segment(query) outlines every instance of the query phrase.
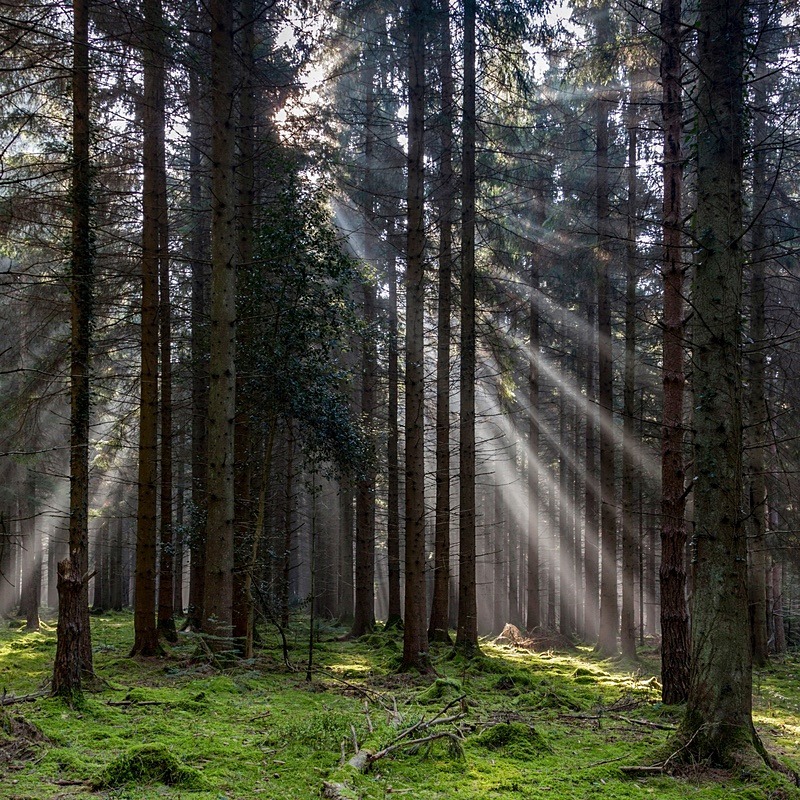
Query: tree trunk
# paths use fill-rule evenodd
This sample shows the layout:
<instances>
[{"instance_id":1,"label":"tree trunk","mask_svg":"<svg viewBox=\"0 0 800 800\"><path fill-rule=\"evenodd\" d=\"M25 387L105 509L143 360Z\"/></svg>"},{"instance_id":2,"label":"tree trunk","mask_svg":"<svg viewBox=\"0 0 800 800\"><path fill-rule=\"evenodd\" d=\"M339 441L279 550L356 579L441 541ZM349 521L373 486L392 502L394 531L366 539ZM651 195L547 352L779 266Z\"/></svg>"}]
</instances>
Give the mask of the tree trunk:
<instances>
[{"instance_id":1,"label":"tree trunk","mask_svg":"<svg viewBox=\"0 0 800 800\"><path fill-rule=\"evenodd\" d=\"M84 637L83 624L83 611L86 583L77 569L73 559L66 559L58 563L58 575L57 582L59 598L59 614L57 630L57 644L52 683L52 695L61 698L72 704L80 698L82 687L82 667L81 644Z\"/></svg>"},{"instance_id":2,"label":"tree trunk","mask_svg":"<svg viewBox=\"0 0 800 800\"><path fill-rule=\"evenodd\" d=\"M158 287L161 249L166 240L161 237L162 215L160 171L165 167L160 160L163 156L164 93L161 2L157 0L146 0L144 7L145 21L143 57L144 67L144 92L142 102L143 130L143 194L141 332L141 351L138 490L134 616L134 643L130 655L154 656L159 650L156 611L157 452L159 331L158 326Z\"/></svg>"},{"instance_id":3,"label":"tree trunk","mask_svg":"<svg viewBox=\"0 0 800 800\"><path fill-rule=\"evenodd\" d=\"M681 21L681 0L661 0L661 38L662 116L664 129L663 270L664 292L663 339L663 417L662 440L661 561L660 572L662 648L662 699L665 704L683 703L687 698L689 674L689 629L686 596L686 572L684 555L686 542L683 442L683 399L685 383L683 341L684 336L683 267L681 259L682 136Z\"/></svg>"},{"instance_id":4,"label":"tree trunk","mask_svg":"<svg viewBox=\"0 0 800 800\"><path fill-rule=\"evenodd\" d=\"M750 533L748 537L750 563L749 584L749 603L754 665L764 667L768 660L768 645L766 595L767 552L766 534L767 524L767 497L765 451L767 436L768 409L765 394L765 341L766 337L765 296L766 263L770 257L769 236L772 176L768 176L766 144L768 133L766 115L773 83L768 60L775 38L770 31L770 6L761 2L758 13L758 44L755 55L755 77L753 82L752 121L753 156L752 175L754 219L751 226L750 331L747 355L748 375L748 462L750 511L749 515Z\"/></svg>"},{"instance_id":5,"label":"tree trunk","mask_svg":"<svg viewBox=\"0 0 800 800\"><path fill-rule=\"evenodd\" d=\"M529 422L527 462L527 500L528 506L527 529L527 593L526 626L530 632L542 625L540 598L539 566L540 530L539 457L540 424L539 419L539 372L540 340L539 325L540 321L539 304L540 264L537 257L538 253L532 252L530 258L530 277L529 364L528 384Z\"/></svg>"},{"instance_id":6,"label":"tree trunk","mask_svg":"<svg viewBox=\"0 0 800 800\"><path fill-rule=\"evenodd\" d=\"M600 527L601 549L600 600L600 622L597 651L607 657L617 653L617 635L619 628L617 588L617 519L614 486L613 387L610 272L611 240L608 170L609 116L613 105L606 88L597 99L596 190L598 240L597 245L597 275L598 391L600 427ZM612 37L609 5L604 1L597 15L598 46L602 55L607 59Z\"/></svg>"},{"instance_id":7,"label":"tree trunk","mask_svg":"<svg viewBox=\"0 0 800 800\"><path fill-rule=\"evenodd\" d=\"M462 209L461 232L461 296L460 300L461 322L460 380L459 537L459 599L456 649L470 657L478 652L477 628L476 562L475 443L475 369L476 363L475 250L476 198L476 99L475 46L476 0L465 0L463 9L464 17L464 69L462 127Z\"/></svg>"},{"instance_id":8,"label":"tree trunk","mask_svg":"<svg viewBox=\"0 0 800 800\"><path fill-rule=\"evenodd\" d=\"M71 573L78 573L77 625L74 629L79 640L77 649L81 659L78 668L92 674L93 668L89 618L88 587L79 580L88 570L89 448L89 428L91 408L90 383L90 356L94 284L94 249L91 221L92 198L91 194L89 62L89 0L73 0L74 17L72 87L73 122L72 141L72 187L71 300L71 365L69 555L72 562ZM69 624L75 627L75 620L69 619ZM69 654L74 655L74 648L69 648Z\"/></svg>"},{"instance_id":9,"label":"tree trunk","mask_svg":"<svg viewBox=\"0 0 800 800\"><path fill-rule=\"evenodd\" d=\"M741 300L743 267L742 234L743 83L745 0L701 0L699 13L697 179L697 207L695 222L697 255L692 291L694 312L693 331L695 562L692 613L692 653L689 694L682 732L686 740L683 757L725 766L755 761L755 747L763 752L752 724L752 671L747 596L747 548L742 514L742 431Z\"/></svg>"},{"instance_id":10,"label":"tree trunk","mask_svg":"<svg viewBox=\"0 0 800 800\"><path fill-rule=\"evenodd\" d=\"M354 617L354 599L353 506L353 495L351 483L347 477L342 477L340 484L340 570L338 586L338 615L340 624L351 624ZM398 566L398 589L399 587L399 564ZM398 541L398 560L399 558L399 539Z\"/></svg>"},{"instance_id":11,"label":"tree trunk","mask_svg":"<svg viewBox=\"0 0 800 800\"><path fill-rule=\"evenodd\" d=\"M355 614L350 636L359 637L372 630L375 624L374 600L375 566L375 482L373 466L365 467L365 473L358 481L356 487L355 581ZM362 337L361 392L361 419L368 431L374 426L375 406L376 357L373 342L369 332ZM365 282L363 286L364 302L364 318L368 328L373 325L375 316L375 287Z\"/></svg>"},{"instance_id":12,"label":"tree trunk","mask_svg":"<svg viewBox=\"0 0 800 800\"><path fill-rule=\"evenodd\" d=\"M394 253L390 253L388 260L389 303L388 382L387 474L387 548L388 610L386 623L387 627L397 626L402 620L402 609L400 585L400 564L399 447L398 374L398 322L396 261ZM352 595L352 576L349 583Z\"/></svg>"},{"instance_id":13,"label":"tree trunk","mask_svg":"<svg viewBox=\"0 0 800 800\"><path fill-rule=\"evenodd\" d=\"M449 626L450 540L450 454L450 355L453 255L453 213L455 201L454 176L452 163L454 99L449 4L442 1L438 10L441 44L438 66L441 85L441 99L440 148L438 208L439 224L436 392L436 470L434 583L428 634L429 640L450 643Z\"/></svg>"},{"instance_id":14,"label":"tree trunk","mask_svg":"<svg viewBox=\"0 0 800 800\"><path fill-rule=\"evenodd\" d=\"M587 641L595 641L598 634L599 616L599 551L598 528L598 484L596 468L597 413L594 381L596 353L595 340L595 308L593 300L587 291L584 296L587 325L587 348L585 364L585 384L586 388L585 407L584 515L584 600L583 631Z\"/></svg>"},{"instance_id":15,"label":"tree trunk","mask_svg":"<svg viewBox=\"0 0 800 800\"><path fill-rule=\"evenodd\" d=\"M640 75L634 70L631 79L631 88L628 111L628 191L626 265L624 384L623 391L623 436L621 498L622 504L622 594L620 636L621 653L628 659L636 659L634 591L636 563L636 533L634 519L634 491L636 479L634 452L638 447L635 434L635 394L637 251L637 217L638 98ZM636 25L632 23L634 37Z\"/></svg>"},{"instance_id":16,"label":"tree trunk","mask_svg":"<svg viewBox=\"0 0 800 800\"><path fill-rule=\"evenodd\" d=\"M208 243L207 213L204 204L204 188L203 155L207 148L201 99L203 91L198 70L191 70L189 77L190 86L189 99L190 131L191 138L189 172L190 207L192 211L191 252L191 359L192 365L191 388L191 499L189 544L190 554L190 574L189 597L185 627L195 631L202 630L205 573L206 477L208 446L207 418L208 398L207 305L208 279L207 271ZM195 45L199 50L201 43L199 33L195 38Z\"/></svg>"},{"instance_id":17,"label":"tree trunk","mask_svg":"<svg viewBox=\"0 0 800 800\"><path fill-rule=\"evenodd\" d=\"M212 646L222 650L228 648L232 630L234 543L234 435L236 370L235 363L236 309L236 216L234 168L235 131L234 97L235 89L234 61L233 4L223 0L211 0L209 7L211 22L212 180L210 351L209 366L207 507L203 630L211 636Z\"/></svg>"},{"instance_id":18,"label":"tree trunk","mask_svg":"<svg viewBox=\"0 0 800 800\"><path fill-rule=\"evenodd\" d=\"M160 0L155 0L152 11L156 38L155 79L158 84L156 117L158 149L157 161L158 233L160 362L161 366L160 387L160 454L161 462L160 485L160 549L157 624L158 633L171 643L177 641L174 616L173 596L174 590L173 471L172 401L172 372L171 355L172 351L169 234L166 179L164 81L163 18Z\"/></svg>"},{"instance_id":19,"label":"tree trunk","mask_svg":"<svg viewBox=\"0 0 800 800\"><path fill-rule=\"evenodd\" d=\"M426 672L430 669L426 620L425 553L425 526L424 397L424 227L425 36L428 25L428 0L411 0L408 15L409 50L408 71L409 104L408 123L408 148L406 310L406 409L405 432L406 454L405 582L403 668Z\"/></svg>"},{"instance_id":20,"label":"tree trunk","mask_svg":"<svg viewBox=\"0 0 800 800\"><path fill-rule=\"evenodd\" d=\"M26 620L25 630L36 631L40 628L39 613L41 582L41 536L37 525L36 486L35 472L31 469L27 469L20 500L20 519L21 535L25 556L23 569L20 608L20 616L24 616Z\"/></svg>"}]
</instances>

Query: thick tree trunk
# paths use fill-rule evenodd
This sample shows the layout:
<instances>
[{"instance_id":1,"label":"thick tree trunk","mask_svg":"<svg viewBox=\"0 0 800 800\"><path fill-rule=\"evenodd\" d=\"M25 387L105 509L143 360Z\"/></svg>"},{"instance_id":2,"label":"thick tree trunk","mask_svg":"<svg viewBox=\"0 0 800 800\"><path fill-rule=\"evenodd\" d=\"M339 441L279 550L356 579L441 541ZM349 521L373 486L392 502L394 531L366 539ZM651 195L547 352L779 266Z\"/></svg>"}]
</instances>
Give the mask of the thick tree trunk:
<instances>
[{"instance_id":1,"label":"thick tree trunk","mask_svg":"<svg viewBox=\"0 0 800 800\"><path fill-rule=\"evenodd\" d=\"M232 632L234 541L234 440L236 375L235 360L236 328L236 216L234 168L235 133L234 95L235 91L233 28L234 23L233 4L223 0L212 0L209 6L211 23L212 167L211 279L210 316L211 325L209 369L207 507L203 630L210 635L214 648L227 649Z\"/></svg>"},{"instance_id":2,"label":"thick tree trunk","mask_svg":"<svg viewBox=\"0 0 800 800\"><path fill-rule=\"evenodd\" d=\"M742 490L742 424L741 301L744 254L742 248L742 171L744 124L743 89L745 0L700 0L698 66L697 208L695 221L697 256L692 292L694 312L693 331L695 562L692 613L692 653L689 694L682 733L686 738L685 757L727 766L754 761L759 742L752 724L752 669L747 598L747 544L741 512Z\"/></svg>"},{"instance_id":3,"label":"thick tree trunk","mask_svg":"<svg viewBox=\"0 0 800 800\"><path fill-rule=\"evenodd\" d=\"M59 616L57 630L57 644L52 683L52 695L64 699L71 704L80 698L82 687L82 671L81 642L84 637L83 624L83 610L86 585L73 559L66 559L58 563L57 581L59 600Z\"/></svg>"},{"instance_id":4,"label":"thick tree trunk","mask_svg":"<svg viewBox=\"0 0 800 800\"><path fill-rule=\"evenodd\" d=\"M663 270L664 293L663 334L663 416L662 439L661 564L660 569L662 649L662 699L665 704L684 703L688 692L689 666L689 630L686 597L686 572L684 555L686 543L685 475L683 454L684 334L683 268L681 251L682 141L681 21L681 0L661 0L661 38L662 117L664 129Z\"/></svg>"},{"instance_id":5,"label":"thick tree trunk","mask_svg":"<svg viewBox=\"0 0 800 800\"><path fill-rule=\"evenodd\" d=\"M460 374L459 543L459 599L456 647L460 652L470 656L478 652L477 628L476 557L475 449L476 301L475 294L476 154L476 73L475 41L476 5L475 0L464 0L464 68L462 134L462 209L461 232L461 295L460 300L461 322Z\"/></svg>"},{"instance_id":6,"label":"thick tree trunk","mask_svg":"<svg viewBox=\"0 0 800 800\"><path fill-rule=\"evenodd\" d=\"M429 15L427 0L411 0L408 15L409 50L408 71L409 104L408 125L408 153L406 307L406 409L405 432L406 456L405 585L403 669L430 670L426 622L425 537L424 388L424 223L425 41Z\"/></svg>"}]
</instances>

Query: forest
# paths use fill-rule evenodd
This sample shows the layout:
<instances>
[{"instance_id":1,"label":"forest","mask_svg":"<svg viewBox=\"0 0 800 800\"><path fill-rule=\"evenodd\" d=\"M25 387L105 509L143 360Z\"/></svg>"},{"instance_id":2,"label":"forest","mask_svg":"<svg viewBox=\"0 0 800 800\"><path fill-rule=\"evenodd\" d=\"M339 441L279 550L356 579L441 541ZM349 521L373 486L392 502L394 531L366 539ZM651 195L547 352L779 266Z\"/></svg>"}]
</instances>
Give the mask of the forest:
<instances>
[{"instance_id":1,"label":"forest","mask_svg":"<svg viewBox=\"0 0 800 800\"><path fill-rule=\"evenodd\" d=\"M440 798L737 797L768 800L800 797L800 561L798 554L800 347L800 11L792 0L483 0L0 0L0 797L27 800L85 795L113 798Z\"/></svg>"}]
</instances>

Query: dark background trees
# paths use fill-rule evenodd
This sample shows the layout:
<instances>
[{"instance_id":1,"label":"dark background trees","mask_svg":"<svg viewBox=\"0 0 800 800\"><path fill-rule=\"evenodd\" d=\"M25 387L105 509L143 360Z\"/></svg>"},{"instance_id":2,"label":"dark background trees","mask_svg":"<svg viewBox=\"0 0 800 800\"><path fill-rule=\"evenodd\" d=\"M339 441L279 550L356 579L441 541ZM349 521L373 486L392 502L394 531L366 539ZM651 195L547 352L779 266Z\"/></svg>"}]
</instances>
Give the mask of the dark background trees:
<instances>
[{"instance_id":1,"label":"dark background trees","mask_svg":"<svg viewBox=\"0 0 800 800\"><path fill-rule=\"evenodd\" d=\"M78 581L91 577L94 607L136 606L136 653L154 654L185 608L185 625L228 654L253 655L256 621L293 627L310 607L318 624L336 618L361 636L383 621L404 625L404 666L427 670L430 639L475 654L479 636L500 633L506 622L636 659L636 644L662 644L665 702L682 702L688 690L688 594L693 595L692 630L708 642L706 545L721 513L738 548L748 533L749 572L724 573L726 623L744 636L734 646L744 672L750 647L757 663L794 641L797 437L791 412L796 396L796 122L790 110L798 71L785 16L756 3L741 9L741 58L724 66L680 3L577 2L549 10L532 3L309 4L303 20L289 3L148 3L60 9L55 27L35 8L13 7L3 39L19 70L2 78L10 101L4 109L2 324L10 345L2 351L2 475L12 491L2 493L1 610L35 620L38 594L55 604L56 564L71 552ZM719 240L739 242L740 252L704 287L705 269L723 250L703 244L724 218L737 224ZM708 79L721 67L741 100L712 126ZM708 194L709 171L725 168L736 191L729 209ZM708 298L730 314L706 341ZM734 406L705 413L714 392L727 384ZM708 143L732 140L724 165L711 165ZM723 493L715 465L725 452L734 469ZM730 355L719 367L711 363L723 332ZM708 440L723 419L733 425L716 444ZM697 567L687 561L686 534L694 538ZM727 302L723 278L742 273ZM746 712L747 676L735 705ZM88 632L88 600L76 604ZM55 420L72 419L71 440ZM716 643L713 658L735 664ZM61 84L74 71L71 99Z\"/></svg>"}]
</instances>

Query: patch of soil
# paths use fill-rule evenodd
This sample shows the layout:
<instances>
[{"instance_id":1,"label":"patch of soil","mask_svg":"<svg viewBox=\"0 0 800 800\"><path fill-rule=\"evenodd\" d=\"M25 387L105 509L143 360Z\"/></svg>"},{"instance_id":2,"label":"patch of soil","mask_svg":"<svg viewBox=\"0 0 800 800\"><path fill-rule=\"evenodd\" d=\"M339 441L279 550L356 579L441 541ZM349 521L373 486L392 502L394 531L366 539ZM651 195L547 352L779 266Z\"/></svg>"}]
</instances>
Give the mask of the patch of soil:
<instances>
[{"instance_id":1,"label":"patch of soil","mask_svg":"<svg viewBox=\"0 0 800 800\"><path fill-rule=\"evenodd\" d=\"M4 712L0 712L0 767L8 767L13 769L13 765L18 762L32 760L36 754L36 745L49 742L48 738L42 731L19 715L14 715Z\"/></svg>"},{"instance_id":2,"label":"patch of soil","mask_svg":"<svg viewBox=\"0 0 800 800\"><path fill-rule=\"evenodd\" d=\"M531 633L524 634L515 625L507 623L498 637L494 640L494 644L504 644L536 652L559 651L575 651L576 647L570 639L556 631L540 628L534 629Z\"/></svg>"}]
</instances>

